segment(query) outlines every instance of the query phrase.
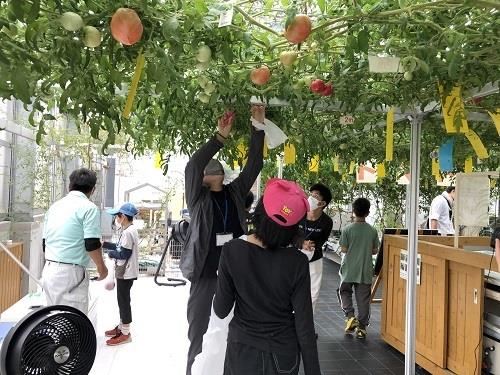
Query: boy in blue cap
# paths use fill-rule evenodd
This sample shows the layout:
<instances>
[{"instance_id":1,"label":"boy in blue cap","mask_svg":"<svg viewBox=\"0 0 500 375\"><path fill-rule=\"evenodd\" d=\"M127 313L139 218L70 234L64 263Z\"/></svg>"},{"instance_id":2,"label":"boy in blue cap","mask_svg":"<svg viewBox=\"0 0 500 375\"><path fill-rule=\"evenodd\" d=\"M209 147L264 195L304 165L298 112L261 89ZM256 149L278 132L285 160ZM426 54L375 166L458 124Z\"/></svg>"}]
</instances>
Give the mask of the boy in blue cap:
<instances>
[{"instance_id":1,"label":"boy in blue cap","mask_svg":"<svg viewBox=\"0 0 500 375\"><path fill-rule=\"evenodd\" d=\"M133 282L137 279L139 270L138 263L138 233L133 224L133 218L138 212L137 208L132 204L127 202L117 209L108 210L109 214L113 215L116 227L120 230L120 234L116 249L108 251L108 256L115 260L115 272L117 291L117 298L120 315L120 324L111 330L105 332L105 337L111 337L105 344L112 346L120 345L131 341L130 326L132 320L130 292Z\"/></svg>"}]
</instances>

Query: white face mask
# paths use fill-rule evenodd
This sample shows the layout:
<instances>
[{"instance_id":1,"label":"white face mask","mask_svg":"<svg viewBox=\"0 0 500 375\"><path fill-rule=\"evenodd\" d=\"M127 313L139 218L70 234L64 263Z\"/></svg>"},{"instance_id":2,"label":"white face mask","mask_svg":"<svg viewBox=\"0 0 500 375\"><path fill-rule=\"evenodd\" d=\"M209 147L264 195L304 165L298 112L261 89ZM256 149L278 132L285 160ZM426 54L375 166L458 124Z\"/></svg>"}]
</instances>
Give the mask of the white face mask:
<instances>
[{"instance_id":1,"label":"white face mask","mask_svg":"<svg viewBox=\"0 0 500 375\"><path fill-rule=\"evenodd\" d=\"M117 215L114 221L115 225L115 226L117 229L121 229L122 225L122 224L120 221L119 223L119 219Z\"/></svg>"},{"instance_id":2,"label":"white face mask","mask_svg":"<svg viewBox=\"0 0 500 375\"><path fill-rule=\"evenodd\" d=\"M312 196L309 196L308 199L309 204L310 208L309 212L310 211L313 211L318 208L318 206L319 200Z\"/></svg>"}]
</instances>

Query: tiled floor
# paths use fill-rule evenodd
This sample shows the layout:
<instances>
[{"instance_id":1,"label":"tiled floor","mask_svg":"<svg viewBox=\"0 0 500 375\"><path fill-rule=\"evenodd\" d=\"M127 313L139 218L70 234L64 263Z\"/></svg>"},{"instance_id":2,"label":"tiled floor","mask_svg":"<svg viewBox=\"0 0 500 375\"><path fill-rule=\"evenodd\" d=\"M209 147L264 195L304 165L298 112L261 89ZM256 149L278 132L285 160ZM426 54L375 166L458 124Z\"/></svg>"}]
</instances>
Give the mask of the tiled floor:
<instances>
[{"instance_id":1,"label":"tiled floor","mask_svg":"<svg viewBox=\"0 0 500 375\"><path fill-rule=\"evenodd\" d=\"M366 340L359 340L351 336L344 334L344 317L336 296L336 290L339 286L338 265L331 261L324 259L323 280L315 316L316 329L319 336L318 347L322 371L324 375L350 374L354 375L369 374L379 375L404 374L404 356L400 353L385 343L379 338L381 304L373 304L371 311L371 323L367 330L368 335ZM425 370L417 369L417 374L426 374Z\"/></svg>"},{"instance_id":2,"label":"tiled floor","mask_svg":"<svg viewBox=\"0 0 500 375\"><path fill-rule=\"evenodd\" d=\"M118 316L115 293L106 291L100 288L97 311L98 337L98 354L91 375L116 375L151 374L184 375L186 356L189 343L187 339L187 324L185 315L189 286L177 287L161 287L154 285L152 277L142 277L132 287L133 324L132 329L133 343L116 347L106 347L103 335L104 330L112 328L116 323ZM318 344L321 366L323 375L344 374L382 374L380 375L404 374L404 357L379 339L380 305L374 305L372 309L372 323L368 330L368 339L358 340L343 334L343 315L337 300L335 291L339 284L338 267L335 263L325 259L323 281L316 313L316 330L319 335Z\"/></svg>"}]
</instances>

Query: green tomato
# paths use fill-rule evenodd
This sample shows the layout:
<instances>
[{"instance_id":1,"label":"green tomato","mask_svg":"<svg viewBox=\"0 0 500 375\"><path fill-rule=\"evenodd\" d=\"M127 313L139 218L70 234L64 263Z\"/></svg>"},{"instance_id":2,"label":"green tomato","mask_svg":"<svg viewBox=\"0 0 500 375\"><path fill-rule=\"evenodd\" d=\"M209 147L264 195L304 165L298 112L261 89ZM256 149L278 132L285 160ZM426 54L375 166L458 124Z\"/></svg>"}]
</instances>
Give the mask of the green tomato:
<instances>
[{"instance_id":1,"label":"green tomato","mask_svg":"<svg viewBox=\"0 0 500 375\"><path fill-rule=\"evenodd\" d=\"M59 19L59 21L63 28L69 31L76 31L83 27L83 20L80 15L77 14L73 12L64 12Z\"/></svg>"},{"instance_id":2,"label":"green tomato","mask_svg":"<svg viewBox=\"0 0 500 375\"><path fill-rule=\"evenodd\" d=\"M204 89L205 89L206 86L209 81L209 79L208 78L204 76L200 76L198 79L198 83L201 88Z\"/></svg>"},{"instance_id":3,"label":"green tomato","mask_svg":"<svg viewBox=\"0 0 500 375\"><path fill-rule=\"evenodd\" d=\"M205 86L204 89L204 90L207 95L211 95L215 90L216 88L215 84L211 81L208 81Z\"/></svg>"},{"instance_id":4,"label":"green tomato","mask_svg":"<svg viewBox=\"0 0 500 375\"><path fill-rule=\"evenodd\" d=\"M210 99L210 96L203 92L198 94L198 98L201 102L205 104L209 103Z\"/></svg>"},{"instance_id":5,"label":"green tomato","mask_svg":"<svg viewBox=\"0 0 500 375\"><path fill-rule=\"evenodd\" d=\"M101 44L102 38L100 31L96 28L92 26L85 26L83 29L84 36L83 39L83 43L86 47L93 48L97 47Z\"/></svg>"},{"instance_id":6,"label":"green tomato","mask_svg":"<svg viewBox=\"0 0 500 375\"><path fill-rule=\"evenodd\" d=\"M201 45L203 46L199 47L196 58L198 62L202 63L206 63L210 61L211 59L212 52L210 48L206 45Z\"/></svg>"},{"instance_id":7,"label":"green tomato","mask_svg":"<svg viewBox=\"0 0 500 375\"><path fill-rule=\"evenodd\" d=\"M413 78L413 73L408 71L404 73L404 79L407 81L411 81Z\"/></svg>"}]
</instances>

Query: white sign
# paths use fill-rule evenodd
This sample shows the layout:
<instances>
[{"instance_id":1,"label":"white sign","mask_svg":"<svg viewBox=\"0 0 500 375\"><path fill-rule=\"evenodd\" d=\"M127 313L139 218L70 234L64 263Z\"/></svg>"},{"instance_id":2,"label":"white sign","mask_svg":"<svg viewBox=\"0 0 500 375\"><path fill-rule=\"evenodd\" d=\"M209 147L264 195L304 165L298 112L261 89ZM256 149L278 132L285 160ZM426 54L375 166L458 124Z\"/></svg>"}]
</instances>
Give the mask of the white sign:
<instances>
[{"instance_id":1,"label":"white sign","mask_svg":"<svg viewBox=\"0 0 500 375\"><path fill-rule=\"evenodd\" d=\"M354 116L349 115L345 115L340 117L339 122L342 125L350 125L354 124L355 119Z\"/></svg>"},{"instance_id":2,"label":"white sign","mask_svg":"<svg viewBox=\"0 0 500 375\"><path fill-rule=\"evenodd\" d=\"M456 188L455 215L457 215L457 225L474 226L488 226L489 222L489 215L488 215L490 199L490 180L487 175L475 174L468 174L458 173L456 179Z\"/></svg>"},{"instance_id":3,"label":"white sign","mask_svg":"<svg viewBox=\"0 0 500 375\"><path fill-rule=\"evenodd\" d=\"M232 6L227 10L225 11L220 14L219 24L219 28L227 26L230 26L232 23L233 16L234 14L234 10Z\"/></svg>"},{"instance_id":4,"label":"white sign","mask_svg":"<svg viewBox=\"0 0 500 375\"><path fill-rule=\"evenodd\" d=\"M402 72L402 69L400 65L400 58L396 57L386 56L377 56L369 55L368 57L369 67L369 71L373 73L395 73Z\"/></svg>"},{"instance_id":5,"label":"white sign","mask_svg":"<svg viewBox=\"0 0 500 375\"><path fill-rule=\"evenodd\" d=\"M407 280L408 274L408 252L405 250L401 250L400 255L400 277L403 279ZM417 284L420 285L421 265L421 255L417 253Z\"/></svg>"}]
</instances>

